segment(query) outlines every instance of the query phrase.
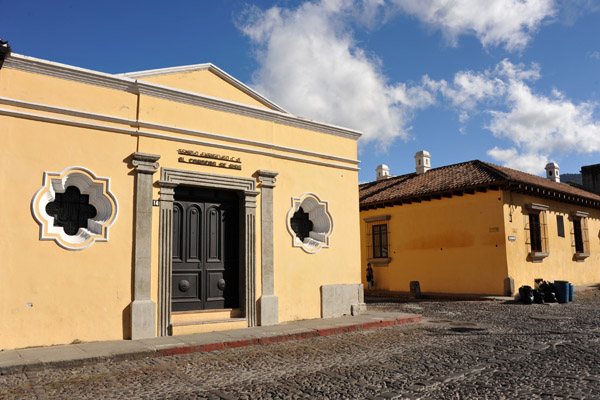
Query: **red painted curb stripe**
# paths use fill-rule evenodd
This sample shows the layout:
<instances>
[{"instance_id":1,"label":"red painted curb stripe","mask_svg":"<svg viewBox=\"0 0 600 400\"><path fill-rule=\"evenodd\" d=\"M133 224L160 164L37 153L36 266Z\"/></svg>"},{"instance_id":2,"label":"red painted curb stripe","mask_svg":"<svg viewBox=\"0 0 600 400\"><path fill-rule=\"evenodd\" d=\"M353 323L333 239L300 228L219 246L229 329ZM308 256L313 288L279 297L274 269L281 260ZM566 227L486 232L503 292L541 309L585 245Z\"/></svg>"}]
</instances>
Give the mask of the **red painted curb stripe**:
<instances>
[{"instance_id":1,"label":"red painted curb stripe","mask_svg":"<svg viewBox=\"0 0 600 400\"><path fill-rule=\"evenodd\" d=\"M263 338L245 339L226 342L221 342L208 344L170 348L157 350L156 356L165 356L178 355L219 350L230 348L237 348L258 345L266 345L276 343L299 340L322 336L326 336L348 332L367 330L411 323L422 322L422 315L416 315L418 316L385 320L385 319L337 327L326 328L297 333L277 335Z\"/></svg>"}]
</instances>

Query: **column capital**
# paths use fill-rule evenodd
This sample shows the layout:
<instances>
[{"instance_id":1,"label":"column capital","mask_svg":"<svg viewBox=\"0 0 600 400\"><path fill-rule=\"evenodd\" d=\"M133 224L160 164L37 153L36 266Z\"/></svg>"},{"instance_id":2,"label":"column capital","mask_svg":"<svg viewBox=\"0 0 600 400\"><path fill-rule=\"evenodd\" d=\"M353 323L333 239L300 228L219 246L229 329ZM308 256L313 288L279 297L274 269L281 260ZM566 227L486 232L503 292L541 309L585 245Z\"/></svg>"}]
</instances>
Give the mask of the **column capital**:
<instances>
[{"instance_id":1,"label":"column capital","mask_svg":"<svg viewBox=\"0 0 600 400\"><path fill-rule=\"evenodd\" d=\"M178 185L177 183L161 180L157 182L160 188L159 193L161 202L162 201L168 201L173 202L174 200L175 189Z\"/></svg>"},{"instance_id":2,"label":"column capital","mask_svg":"<svg viewBox=\"0 0 600 400\"><path fill-rule=\"evenodd\" d=\"M260 193L259 191L247 190L244 193L245 197L244 198L245 203L245 207L251 209L255 209L256 205L257 197Z\"/></svg>"},{"instance_id":3,"label":"column capital","mask_svg":"<svg viewBox=\"0 0 600 400\"><path fill-rule=\"evenodd\" d=\"M152 154L136 152L133 154L133 158L132 163L138 173L153 174L158 171L159 165L158 161L161 156Z\"/></svg>"},{"instance_id":4,"label":"column capital","mask_svg":"<svg viewBox=\"0 0 600 400\"><path fill-rule=\"evenodd\" d=\"M258 170L256 174L258 179L258 180L263 188L274 188L275 186L276 178L275 178L278 174L279 173L275 171L263 170Z\"/></svg>"}]
</instances>

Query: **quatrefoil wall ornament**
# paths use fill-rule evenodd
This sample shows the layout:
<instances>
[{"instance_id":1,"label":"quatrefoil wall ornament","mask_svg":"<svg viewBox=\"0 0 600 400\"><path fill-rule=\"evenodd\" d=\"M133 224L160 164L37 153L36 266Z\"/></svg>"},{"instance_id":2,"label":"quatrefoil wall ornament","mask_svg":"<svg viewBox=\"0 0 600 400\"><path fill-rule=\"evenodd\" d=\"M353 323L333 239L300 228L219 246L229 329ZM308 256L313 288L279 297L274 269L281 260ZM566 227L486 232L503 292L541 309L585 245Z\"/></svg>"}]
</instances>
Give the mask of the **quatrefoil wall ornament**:
<instances>
[{"instance_id":1,"label":"quatrefoil wall ornament","mask_svg":"<svg viewBox=\"0 0 600 400\"><path fill-rule=\"evenodd\" d=\"M292 198L292 208L288 211L286 220L288 231L292 237L292 246L301 248L308 253L315 253L319 251L323 248L329 248L329 240L333 230L333 219L329 211L327 201L322 201L316 194L310 193L306 193L301 196Z\"/></svg>"},{"instance_id":2,"label":"quatrefoil wall ornament","mask_svg":"<svg viewBox=\"0 0 600 400\"><path fill-rule=\"evenodd\" d=\"M110 191L110 179L99 177L86 168L74 166L65 169L59 172L44 172L43 185L37 192L32 200L31 206L33 216L40 226L40 240L53 240L60 246L69 250L83 250L97 241L108 241L110 227L116 219L118 212L118 204L116 198Z\"/></svg>"}]
</instances>

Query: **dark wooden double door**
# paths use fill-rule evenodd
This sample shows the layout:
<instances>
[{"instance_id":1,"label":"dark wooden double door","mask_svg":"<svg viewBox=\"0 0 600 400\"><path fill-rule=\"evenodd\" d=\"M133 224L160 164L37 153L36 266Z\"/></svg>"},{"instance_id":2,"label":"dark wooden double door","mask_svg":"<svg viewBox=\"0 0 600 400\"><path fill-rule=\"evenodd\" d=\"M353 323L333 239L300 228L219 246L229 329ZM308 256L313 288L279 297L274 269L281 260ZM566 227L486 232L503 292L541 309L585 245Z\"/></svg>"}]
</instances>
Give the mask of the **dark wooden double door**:
<instances>
[{"instance_id":1,"label":"dark wooden double door","mask_svg":"<svg viewBox=\"0 0 600 400\"><path fill-rule=\"evenodd\" d=\"M191 187L176 187L175 192L175 199L173 207L172 293L172 311L182 311L231 308L239 308L239 202L235 192L210 190Z\"/></svg>"}]
</instances>

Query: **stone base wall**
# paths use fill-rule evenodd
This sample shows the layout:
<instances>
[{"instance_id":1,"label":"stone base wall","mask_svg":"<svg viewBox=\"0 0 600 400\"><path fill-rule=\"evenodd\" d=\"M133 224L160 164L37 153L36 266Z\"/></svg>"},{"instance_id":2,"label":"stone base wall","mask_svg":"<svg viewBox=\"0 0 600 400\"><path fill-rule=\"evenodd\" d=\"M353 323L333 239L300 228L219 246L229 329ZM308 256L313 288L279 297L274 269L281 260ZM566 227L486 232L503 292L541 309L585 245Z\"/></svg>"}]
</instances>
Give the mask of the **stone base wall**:
<instances>
[{"instance_id":1,"label":"stone base wall","mask_svg":"<svg viewBox=\"0 0 600 400\"><path fill-rule=\"evenodd\" d=\"M325 318L339 317L345 315L356 315L366 310L366 306L364 302L364 291L363 284L341 284L337 285L325 285L321 286L321 295L322 317Z\"/></svg>"}]
</instances>

